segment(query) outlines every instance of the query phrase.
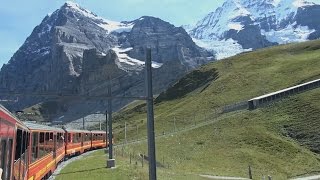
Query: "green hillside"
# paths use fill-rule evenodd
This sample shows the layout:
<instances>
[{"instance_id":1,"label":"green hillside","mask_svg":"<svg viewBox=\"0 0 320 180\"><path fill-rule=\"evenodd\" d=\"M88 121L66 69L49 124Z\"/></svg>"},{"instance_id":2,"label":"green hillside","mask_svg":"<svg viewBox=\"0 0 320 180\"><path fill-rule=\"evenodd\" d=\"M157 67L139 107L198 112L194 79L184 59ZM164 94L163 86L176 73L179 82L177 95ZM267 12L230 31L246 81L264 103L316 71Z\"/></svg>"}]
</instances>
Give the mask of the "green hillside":
<instances>
[{"instance_id":1,"label":"green hillside","mask_svg":"<svg viewBox=\"0 0 320 180\"><path fill-rule=\"evenodd\" d=\"M219 61L208 64L187 75L165 93L161 94L156 100L155 110L156 128L156 133L159 134L173 130L174 120L176 123L176 127L179 128L192 125L202 121L206 121L210 117L218 116L222 106L246 100L267 93L275 91L305 82L313 79L320 78L320 73L319 69L320 61L320 41L311 41L305 43L293 44L273 47L243 54ZM118 140L123 138L124 120L128 122L128 130L132 131L130 137L135 140L137 137L145 137L146 111L146 105L142 102L136 102L120 112L115 114L115 129L118 133L117 136ZM176 99L172 98L173 94L177 95Z\"/></svg>"},{"instance_id":2,"label":"green hillside","mask_svg":"<svg viewBox=\"0 0 320 180\"><path fill-rule=\"evenodd\" d=\"M320 147L319 115L320 105L320 90L318 89L300 94L283 100L264 108L252 111L246 110L224 114L220 114L222 106L246 100L250 98L315 79L320 77L319 67L320 63L320 41L310 41L310 42L273 47L239 55L223 60L211 63L190 73L156 99L155 112L155 126L157 135L168 133L197 125L202 122L212 122L207 125L157 139L157 156L161 158L165 156L166 162L170 164L170 168L159 170L160 177L164 179L185 174L205 174L247 177L248 165L252 166L254 176L257 180L263 175L270 174L276 179L285 179L299 175L320 173L320 159L318 154ZM146 105L142 102L136 102L115 115L115 132L116 142L124 142L124 123L127 122L128 132L128 140L146 137ZM128 151L141 152L147 152L145 143L130 146Z\"/></svg>"}]
</instances>

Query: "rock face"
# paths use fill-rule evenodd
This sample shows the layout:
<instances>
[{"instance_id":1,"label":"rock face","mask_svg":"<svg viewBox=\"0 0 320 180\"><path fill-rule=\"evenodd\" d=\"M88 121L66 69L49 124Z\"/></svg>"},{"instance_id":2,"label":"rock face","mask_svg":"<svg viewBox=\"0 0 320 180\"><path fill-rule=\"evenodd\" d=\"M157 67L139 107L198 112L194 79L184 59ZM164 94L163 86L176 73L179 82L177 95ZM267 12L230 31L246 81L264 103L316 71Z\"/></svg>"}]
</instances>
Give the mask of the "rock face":
<instances>
[{"instance_id":1,"label":"rock face","mask_svg":"<svg viewBox=\"0 0 320 180\"><path fill-rule=\"evenodd\" d=\"M224 4L201 20L189 31L190 35L194 38L198 45L204 47L215 50L219 59L233 55L241 52L265 47L278 44L282 44L294 42L299 42L314 39L318 39L320 36L319 18L315 18L320 15L320 5L303 0L227 0Z\"/></svg>"},{"instance_id":2,"label":"rock face","mask_svg":"<svg viewBox=\"0 0 320 180\"><path fill-rule=\"evenodd\" d=\"M154 92L158 93L162 91L188 71L204 63L214 60L214 55L196 45L183 28L174 26L169 23L157 18L145 16L133 21L119 22L110 21L102 18L74 3L68 2L49 16L45 17L41 24L34 28L32 33L7 64L2 67L0 73L0 88L2 92L53 94L91 95L98 96L106 95L106 85L108 77L115 78L112 82L114 95L138 96L144 95L144 70L145 48L150 47L152 51L152 65L154 69ZM84 100L63 100L64 111L50 116L55 118L65 116L67 120L71 121L91 112L105 109L106 103L101 100L94 100L90 101ZM13 105L13 109L21 109L42 101L47 98L32 97L34 98L20 98L18 103ZM115 110L132 100L114 101ZM89 110L84 113L84 109Z\"/></svg>"},{"instance_id":3,"label":"rock face","mask_svg":"<svg viewBox=\"0 0 320 180\"><path fill-rule=\"evenodd\" d=\"M130 44L133 48L129 53L129 55L138 59L143 59L144 57L143 48L146 46L151 47L153 60L159 63L164 63L177 60L183 64L187 67L192 68L199 66L199 65L207 62L207 59L200 58L195 61L194 57L206 57L210 55L201 48L197 47L185 30L181 27L176 27L158 18L148 17L145 16L136 21L130 34L128 39Z\"/></svg>"}]
</instances>

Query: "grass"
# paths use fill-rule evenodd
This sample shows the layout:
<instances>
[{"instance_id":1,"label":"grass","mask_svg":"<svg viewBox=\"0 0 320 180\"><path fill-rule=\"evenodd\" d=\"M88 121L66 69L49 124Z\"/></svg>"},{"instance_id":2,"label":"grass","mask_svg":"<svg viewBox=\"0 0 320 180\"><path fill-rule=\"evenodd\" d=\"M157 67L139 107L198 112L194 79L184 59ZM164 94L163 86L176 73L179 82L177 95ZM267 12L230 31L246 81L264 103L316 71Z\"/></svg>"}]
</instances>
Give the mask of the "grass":
<instances>
[{"instance_id":1,"label":"grass","mask_svg":"<svg viewBox=\"0 0 320 180\"><path fill-rule=\"evenodd\" d=\"M157 158L164 159L165 163L170 164L170 169L159 170L159 179L178 179L187 175L205 174L248 177L248 165L251 165L255 179L261 178L262 175L270 174L276 179L285 179L304 174L311 174L319 172L320 168L319 152L320 146L319 118L320 106L319 100L320 90L314 90L281 101L267 107L253 111L241 111L221 115L218 107L249 99L267 93L275 91L320 77L319 67L320 63L320 41L310 41L310 42L273 47L239 55L200 67L196 73L191 73L184 78L191 82L181 81L159 97L155 106L155 133L159 135L206 121L212 121L212 124L181 133L157 139ZM124 141L124 121L126 121L128 129L127 135L128 139L134 139L146 137L146 105L142 102L136 102L115 115L115 121L114 125L116 142ZM209 72L213 70L218 77L204 83L194 80L199 72ZM146 143L129 145L128 151L147 152ZM175 93L179 94L179 98L162 98ZM182 91L185 86L187 91Z\"/></svg>"},{"instance_id":2,"label":"grass","mask_svg":"<svg viewBox=\"0 0 320 180\"><path fill-rule=\"evenodd\" d=\"M320 126L319 119L312 115L307 115L303 118L294 118L300 115L300 111L304 106L298 106L309 102L315 106L319 113L320 107L315 105L320 103L319 98L313 99L320 96L320 90L316 89L284 100L265 108L252 111L243 111L231 113L223 115L209 125L179 134L163 138L157 139L157 156L160 161L164 157L166 163L170 164L170 168L167 172L179 174L205 174L227 176L231 176L248 177L248 164L252 167L255 180L264 175L270 175L275 179L286 179L304 174L309 174L320 173L320 159L319 155L314 153L309 150L308 142L313 141L306 135L303 140L293 139L287 135L287 128L292 126L296 127L295 134L306 133L317 138L320 134L319 129ZM147 152L146 144L129 145L129 151ZM300 146L299 142L303 142L304 146ZM309 111L314 111L311 107Z\"/></svg>"},{"instance_id":3,"label":"grass","mask_svg":"<svg viewBox=\"0 0 320 180\"><path fill-rule=\"evenodd\" d=\"M130 180L134 179L138 180L143 179L147 179L147 175L145 169L139 168L133 165L129 165L128 161L121 159L121 157L117 158L117 168L113 169L106 169L106 156L103 150L99 151L95 152L91 155L77 161L75 161L65 167L59 174L56 178L56 180L82 179L88 180L92 179L93 180L101 179L120 180Z\"/></svg>"}]
</instances>

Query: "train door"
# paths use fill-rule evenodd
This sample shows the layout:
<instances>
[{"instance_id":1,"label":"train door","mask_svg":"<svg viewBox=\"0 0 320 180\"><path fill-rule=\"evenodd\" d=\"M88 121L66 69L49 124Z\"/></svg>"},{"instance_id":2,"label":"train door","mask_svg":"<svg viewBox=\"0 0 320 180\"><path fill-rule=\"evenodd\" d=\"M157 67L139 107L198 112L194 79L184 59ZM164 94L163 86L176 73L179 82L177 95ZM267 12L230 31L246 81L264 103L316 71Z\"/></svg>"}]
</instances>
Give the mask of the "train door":
<instances>
[{"instance_id":1,"label":"train door","mask_svg":"<svg viewBox=\"0 0 320 180\"><path fill-rule=\"evenodd\" d=\"M12 161L13 145L14 127L14 126L8 124L4 124L6 123L0 119L0 179L4 180L11 179Z\"/></svg>"},{"instance_id":2,"label":"train door","mask_svg":"<svg viewBox=\"0 0 320 180\"><path fill-rule=\"evenodd\" d=\"M22 129L17 128L16 141L15 157L14 170L14 178L18 180L23 179L27 176L28 162L28 150L27 152L28 144L28 139L29 133Z\"/></svg>"}]
</instances>

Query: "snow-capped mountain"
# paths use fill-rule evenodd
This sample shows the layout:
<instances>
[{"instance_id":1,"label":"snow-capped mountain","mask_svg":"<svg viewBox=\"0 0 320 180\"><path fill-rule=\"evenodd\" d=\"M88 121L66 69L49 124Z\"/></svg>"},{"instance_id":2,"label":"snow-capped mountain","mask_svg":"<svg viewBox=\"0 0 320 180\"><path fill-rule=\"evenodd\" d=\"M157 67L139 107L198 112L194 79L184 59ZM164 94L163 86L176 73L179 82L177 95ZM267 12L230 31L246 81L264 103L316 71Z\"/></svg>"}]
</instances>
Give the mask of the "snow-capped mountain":
<instances>
[{"instance_id":1,"label":"snow-capped mountain","mask_svg":"<svg viewBox=\"0 0 320 180\"><path fill-rule=\"evenodd\" d=\"M120 74L121 78L114 80L113 89L115 95L127 95L138 96L143 95L144 83L144 74L145 48L151 47L154 72L154 91L159 93L184 74L191 69L196 67L213 59L213 54L197 46L189 35L183 28L175 26L158 18L144 16L138 19L131 21L116 22L102 18L72 2L67 2L62 7L51 14L46 16L40 24L36 26L31 34L6 65L2 67L0 73L0 88L2 92L37 93L64 94L81 94L102 95L106 94L105 85L108 77L111 73L116 78ZM70 103L68 109L75 112L80 109L89 110L97 107L83 103L74 104ZM39 102L40 98L25 98L18 101L19 109ZM128 103L128 99L114 102L116 108ZM69 116L70 120L75 118L74 114ZM105 109L102 102L101 109Z\"/></svg>"},{"instance_id":2,"label":"snow-capped mountain","mask_svg":"<svg viewBox=\"0 0 320 180\"><path fill-rule=\"evenodd\" d=\"M223 5L198 22L189 32L199 46L216 51L219 59L237 54L241 52L269 46L277 44L281 44L305 41L311 39L316 39L320 37L320 17L320 5L304 0L227 0Z\"/></svg>"}]
</instances>

